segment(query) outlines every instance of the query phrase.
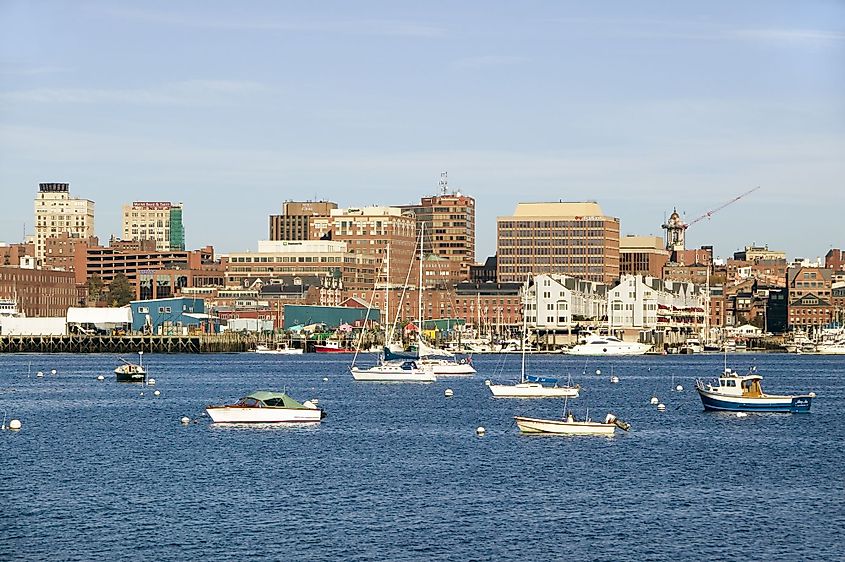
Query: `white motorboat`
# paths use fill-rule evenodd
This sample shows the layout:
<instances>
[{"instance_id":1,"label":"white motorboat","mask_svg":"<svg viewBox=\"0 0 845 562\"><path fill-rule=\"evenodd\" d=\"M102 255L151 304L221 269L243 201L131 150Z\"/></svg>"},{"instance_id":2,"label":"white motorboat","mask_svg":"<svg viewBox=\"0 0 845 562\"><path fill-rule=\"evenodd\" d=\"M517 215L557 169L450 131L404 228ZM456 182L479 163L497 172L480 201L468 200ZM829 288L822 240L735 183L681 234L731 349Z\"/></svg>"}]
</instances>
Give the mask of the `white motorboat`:
<instances>
[{"instance_id":1,"label":"white motorboat","mask_svg":"<svg viewBox=\"0 0 845 562\"><path fill-rule=\"evenodd\" d=\"M820 343L815 346L815 352L821 354L845 354L845 340L841 340L828 343Z\"/></svg>"},{"instance_id":2,"label":"white motorboat","mask_svg":"<svg viewBox=\"0 0 845 562\"><path fill-rule=\"evenodd\" d=\"M704 347L700 340L696 338L688 338L680 348L680 354L693 354L700 353L704 351Z\"/></svg>"},{"instance_id":3,"label":"white motorboat","mask_svg":"<svg viewBox=\"0 0 845 562\"><path fill-rule=\"evenodd\" d=\"M559 420L543 419L515 416L514 419L521 433L538 434L609 436L613 436L617 427L626 431L630 430L630 424L618 419L612 414L607 414L604 422L590 421L592 420L577 421L570 411L565 419Z\"/></svg>"},{"instance_id":4,"label":"white motorboat","mask_svg":"<svg viewBox=\"0 0 845 562\"><path fill-rule=\"evenodd\" d=\"M436 381L436 377L430 369L422 368L413 360L405 361L381 361L376 365L370 368L362 369L356 366L352 366L350 370L354 380L365 382L409 382L430 383Z\"/></svg>"},{"instance_id":5,"label":"white motorboat","mask_svg":"<svg viewBox=\"0 0 845 562\"><path fill-rule=\"evenodd\" d=\"M267 354L283 354L287 355L302 354L304 350L301 348L293 347L286 344L281 344L274 348L270 348L264 345L257 345L255 351L256 353Z\"/></svg>"},{"instance_id":6,"label":"white motorboat","mask_svg":"<svg viewBox=\"0 0 845 562\"><path fill-rule=\"evenodd\" d=\"M421 357L417 363L423 368L430 369L435 376L472 376L477 372L470 359L464 359L458 360L450 358Z\"/></svg>"},{"instance_id":7,"label":"white motorboat","mask_svg":"<svg viewBox=\"0 0 845 562\"><path fill-rule=\"evenodd\" d=\"M635 342L625 342L613 336L599 336L590 334L576 345L570 349L568 353L572 355L585 355L590 356L613 355L627 356L630 355L643 355L651 349L653 345Z\"/></svg>"},{"instance_id":8,"label":"white motorboat","mask_svg":"<svg viewBox=\"0 0 845 562\"><path fill-rule=\"evenodd\" d=\"M118 382L145 382L147 374L142 364L142 359L143 351L139 351L139 363L135 364L121 358L123 364L114 369L115 379Z\"/></svg>"},{"instance_id":9,"label":"white motorboat","mask_svg":"<svg viewBox=\"0 0 845 562\"><path fill-rule=\"evenodd\" d=\"M241 398L236 404L217 406L207 406L206 411L214 423L309 423L320 422L326 414L310 401L300 403L286 394L269 391L258 391Z\"/></svg>"}]
</instances>

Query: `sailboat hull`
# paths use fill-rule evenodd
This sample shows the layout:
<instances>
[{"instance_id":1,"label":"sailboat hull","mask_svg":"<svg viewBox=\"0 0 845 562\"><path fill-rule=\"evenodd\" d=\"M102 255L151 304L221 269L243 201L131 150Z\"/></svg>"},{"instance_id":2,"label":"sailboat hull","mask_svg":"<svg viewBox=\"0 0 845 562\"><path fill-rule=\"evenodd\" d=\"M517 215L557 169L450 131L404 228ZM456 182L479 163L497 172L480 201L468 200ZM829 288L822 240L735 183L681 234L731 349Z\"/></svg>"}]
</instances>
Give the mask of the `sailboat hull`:
<instances>
[{"instance_id":1,"label":"sailboat hull","mask_svg":"<svg viewBox=\"0 0 845 562\"><path fill-rule=\"evenodd\" d=\"M394 382L398 383L403 382L431 383L436 381L436 377L431 371L415 370L407 370L388 368L384 368L380 366L369 369L360 369L356 367L351 367L351 373L354 380L364 382Z\"/></svg>"},{"instance_id":2,"label":"sailboat hull","mask_svg":"<svg viewBox=\"0 0 845 562\"><path fill-rule=\"evenodd\" d=\"M494 397L501 398L576 398L579 396L579 387L548 387L538 383L521 383L513 385L491 384L489 387Z\"/></svg>"},{"instance_id":3,"label":"sailboat hull","mask_svg":"<svg viewBox=\"0 0 845 562\"><path fill-rule=\"evenodd\" d=\"M539 434L578 435L605 436L614 436L616 425L612 423L606 423L585 421L581 422L577 421L553 420L531 418L515 416L514 419L518 427L522 433Z\"/></svg>"}]
</instances>

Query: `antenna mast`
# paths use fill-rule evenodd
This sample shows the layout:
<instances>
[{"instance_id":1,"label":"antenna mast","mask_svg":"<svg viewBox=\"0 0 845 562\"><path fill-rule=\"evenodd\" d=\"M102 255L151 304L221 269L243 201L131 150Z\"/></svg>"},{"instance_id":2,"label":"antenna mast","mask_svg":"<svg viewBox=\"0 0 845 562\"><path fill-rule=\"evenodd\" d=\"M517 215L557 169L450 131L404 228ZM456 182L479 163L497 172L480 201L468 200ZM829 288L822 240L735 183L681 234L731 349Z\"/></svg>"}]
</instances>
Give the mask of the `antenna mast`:
<instances>
[{"instance_id":1,"label":"antenna mast","mask_svg":"<svg viewBox=\"0 0 845 562\"><path fill-rule=\"evenodd\" d=\"M441 195L444 196L448 194L448 180L447 178L448 172L445 171L440 174L439 186Z\"/></svg>"}]
</instances>

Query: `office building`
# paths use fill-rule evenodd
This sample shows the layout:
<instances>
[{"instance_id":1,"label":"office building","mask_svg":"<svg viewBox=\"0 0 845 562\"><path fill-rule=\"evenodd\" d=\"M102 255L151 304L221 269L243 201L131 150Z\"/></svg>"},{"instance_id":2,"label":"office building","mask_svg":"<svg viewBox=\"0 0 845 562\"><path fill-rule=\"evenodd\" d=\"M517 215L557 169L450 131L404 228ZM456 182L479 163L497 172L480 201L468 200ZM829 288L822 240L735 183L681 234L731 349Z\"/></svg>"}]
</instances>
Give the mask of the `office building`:
<instances>
[{"instance_id":1,"label":"office building","mask_svg":"<svg viewBox=\"0 0 845 562\"><path fill-rule=\"evenodd\" d=\"M74 238L89 238L94 235L94 202L86 199L73 198L69 195L69 183L41 183L34 202L35 228L35 256L39 263L43 262L46 252L46 239L65 233Z\"/></svg>"},{"instance_id":2,"label":"office building","mask_svg":"<svg viewBox=\"0 0 845 562\"><path fill-rule=\"evenodd\" d=\"M122 236L123 241L134 241L155 240L157 251L177 251L185 249L185 235L183 223L183 203L136 201L129 205L123 205Z\"/></svg>"},{"instance_id":3,"label":"office building","mask_svg":"<svg viewBox=\"0 0 845 562\"><path fill-rule=\"evenodd\" d=\"M287 201L283 203L282 215L269 215L269 240L273 241L282 240L308 240L310 233L310 223L312 218L318 216L327 217L333 209L337 209L337 203L326 201L307 201L303 202Z\"/></svg>"}]
</instances>

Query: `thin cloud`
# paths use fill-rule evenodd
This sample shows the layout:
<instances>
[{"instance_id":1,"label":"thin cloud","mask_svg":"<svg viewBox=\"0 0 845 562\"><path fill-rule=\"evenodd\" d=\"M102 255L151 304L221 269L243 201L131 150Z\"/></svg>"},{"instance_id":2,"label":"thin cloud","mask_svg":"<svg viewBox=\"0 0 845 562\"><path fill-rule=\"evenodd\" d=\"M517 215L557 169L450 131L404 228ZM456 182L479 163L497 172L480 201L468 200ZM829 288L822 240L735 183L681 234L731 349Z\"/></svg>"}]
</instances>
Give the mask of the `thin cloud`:
<instances>
[{"instance_id":1,"label":"thin cloud","mask_svg":"<svg viewBox=\"0 0 845 562\"><path fill-rule=\"evenodd\" d=\"M519 64L528 60L522 57L514 56L488 55L486 56L468 57L457 60L452 63L452 67L465 69L470 68L479 68Z\"/></svg>"},{"instance_id":2,"label":"thin cloud","mask_svg":"<svg viewBox=\"0 0 845 562\"><path fill-rule=\"evenodd\" d=\"M733 32L736 37L742 39L777 43L800 44L812 44L817 45L845 41L845 32L841 32L825 30L805 29L744 29Z\"/></svg>"},{"instance_id":3,"label":"thin cloud","mask_svg":"<svg viewBox=\"0 0 845 562\"><path fill-rule=\"evenodd\" d=\"M294 32L309 33L342 33L359 35L403 36L425 38L445 36L445 28L429 24L409 21L383 19L321 20L285 20L232 18L224 19L215 19L192 16L184 16L180 14L131 9L111 9L102 13L116 18L182 27L238 31Z\"/></svg>"},{"instance_id":4,"label":"thin cloud","mask_svg":"<svg viewBox=\"0 0 845 562\"><path fill-rule=\"evenodd\" d=\"M127 89L61 88L45 88L0 92L0 101L15 103L80 104L95 104L110 103L140 105L217 105L223 103L228 99L265 91L266 87L259 83L246 81L204 80L193 80L164 84L155 88Z\"/></svg>"}]
</instances>

